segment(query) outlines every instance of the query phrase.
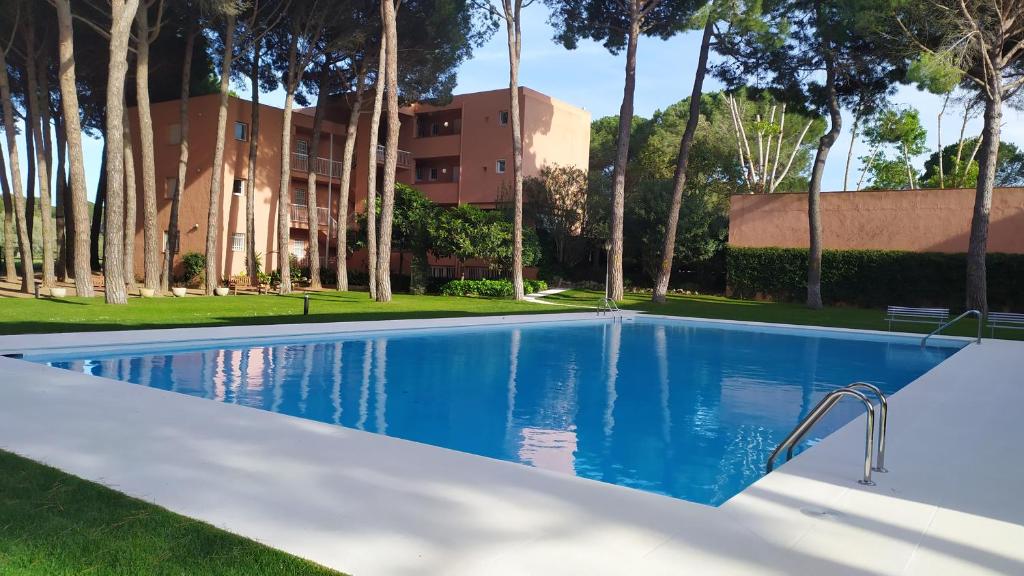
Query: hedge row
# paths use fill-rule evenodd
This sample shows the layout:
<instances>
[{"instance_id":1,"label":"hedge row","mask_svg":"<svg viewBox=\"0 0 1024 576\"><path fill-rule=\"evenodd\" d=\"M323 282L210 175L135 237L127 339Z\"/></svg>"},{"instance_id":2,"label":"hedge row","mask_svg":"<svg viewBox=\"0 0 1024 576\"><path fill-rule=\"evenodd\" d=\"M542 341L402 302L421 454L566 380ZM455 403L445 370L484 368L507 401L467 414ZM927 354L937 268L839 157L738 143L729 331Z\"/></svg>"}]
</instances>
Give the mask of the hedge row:
<instances>
[{"instance_id":1,"label":"hedge row","mask_svg":"<svg viewBox=\"0 0 1024 576\"><path fill-rule=\"evenodd\" d=\"M964 308L966 277L966 255L873 250L824 250L822 260L822 299L827 304L845 304L866 307L880 307L888 305L921 306L938 306L960 309ZM808 254L807 249L729 247L727 255L727 282L730 295L742 298L765 298L784 301L803 301L806 297L806 277ZM993 310L1024 311L1024 255L998 253L987 256L987 278L989 307Z\"/></svg>"},{"instance_id":2,"label":"hedge row","mask_svg":"<svg viewBox=\"0 0 1024 576\"><path fill-rule=\"evenodd\" d=\"M514 294L513 283L508 280L452 280L441 287L441 294L447 296L474 296L497 297L510 297ZM534 280L524 279L524 288L527 293L534 293L547 289L547 284L542 280Z\"/></svg>"}]
</instances>

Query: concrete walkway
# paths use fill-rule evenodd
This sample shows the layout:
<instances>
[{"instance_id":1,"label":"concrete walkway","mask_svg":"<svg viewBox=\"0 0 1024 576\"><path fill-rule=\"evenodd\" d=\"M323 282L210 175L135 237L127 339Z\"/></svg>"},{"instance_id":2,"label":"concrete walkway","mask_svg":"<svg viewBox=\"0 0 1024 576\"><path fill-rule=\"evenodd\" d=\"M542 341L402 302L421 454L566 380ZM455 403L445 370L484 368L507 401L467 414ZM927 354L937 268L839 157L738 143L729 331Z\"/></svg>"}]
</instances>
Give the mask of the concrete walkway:
<instances>
[{"instance_id":1,"label":"concrete walkway","mask_svg":"<svg viewBox=\"0 0 1024 576\"><path fill-rule=\"evenodd\" d=\"M594 481L236 405L230 405L0 357L0 447L354 575L691 574L906 574L923 575L1024 574L1024 500L1018 496L1024 469L1019 407L1024 405L1024 343L990 340L969 346L891 398L888 474L878 474L876 487L860 487L855 481L863 448L863 420L858 419L721 506L714 508ZM0 351L81 345L120 346L127 342L244 337L309 333L309 325L0 337ZM317 330L361 331L385 328L552 320L538 316L316 325ZM594 319L593 312L556 317Z\"/></svg>"}]
</instances>

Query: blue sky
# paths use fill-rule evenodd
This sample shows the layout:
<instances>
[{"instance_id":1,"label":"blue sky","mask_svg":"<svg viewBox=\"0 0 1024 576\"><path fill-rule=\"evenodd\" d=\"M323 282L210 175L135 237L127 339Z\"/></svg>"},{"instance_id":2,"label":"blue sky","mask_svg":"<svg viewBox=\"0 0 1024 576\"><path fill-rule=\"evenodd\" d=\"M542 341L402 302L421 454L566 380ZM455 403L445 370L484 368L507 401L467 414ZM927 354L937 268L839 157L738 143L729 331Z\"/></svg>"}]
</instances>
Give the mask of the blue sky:
<instances>
[{"instance_id":1,"label":"blue sky","mask_svg":"<svg viewBox=\"0 0 1024 576\"><path fill-rule=\"evenodd\" d=\"M582 41L576 50L567 50L552 41L553 31L547 21L547 9L539 2L524 10L522 57L519 83L589 110L594 118L618 113L623 90L624 54L612 55L598 43ZM691 90L700 37L698 32L688 32L665 41L647 38L641 39L639 48L635 110L638 115L647 116L687 96ZM459 69L457 92L469 92L499 88L508 84L507 51L503 27ZM902 87L894 99L896 104L909 104L920 110L922 121L929 133L928 142L931 149L935 148L936 135L935 118L942 104L942 100L911 87ZM852 119L847 115L842 136L831 153L823 182L825 190L841 189ZM100 141L86 139L85 150L89 195L93 197L103 146ZM1004 115L1003 140L1024 145L1024 113L1007 108ZM958 137L960 121L959 111L951 107L944 120L943 143L954 143ZM263 96L266 103L283 106L284 94L277 92ZM976 118L969 123L968 134L980 133L981 121ZM705 92L722 88L715 79L709 78L705 85ZM855 157L868 154L867 148L861 141L855 145ZM860 164L855 161L850 181L854 181ZM248 87L237 87L242 94L248 93ZM918 166L923 164L926 154L917 159Z\"/></svg>"}]
</instances>

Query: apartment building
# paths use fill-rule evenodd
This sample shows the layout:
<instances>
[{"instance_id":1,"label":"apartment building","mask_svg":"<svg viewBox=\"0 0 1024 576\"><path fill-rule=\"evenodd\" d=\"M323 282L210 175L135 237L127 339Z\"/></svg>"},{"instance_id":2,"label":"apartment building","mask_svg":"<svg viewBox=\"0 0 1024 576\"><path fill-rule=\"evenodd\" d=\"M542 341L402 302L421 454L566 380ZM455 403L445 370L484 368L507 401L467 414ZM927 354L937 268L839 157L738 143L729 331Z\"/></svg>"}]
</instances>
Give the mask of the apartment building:
<instances>
[{"instance_id":1,"label":"apartment building","mask_svg":"<svg viewBox=\"0 0 1024 576\"><path fill-rule=\"evenodd\" d=\"M397 181L419 188L433 201L443 205L473 204L485 209L495 207L501 188L511 184L512 160L508 89L457 95L446 106L415 104L401 109ZM334 265L337 247L341 161L351 109L347 97L337 96L328 99L319 147L312 151L313 108L293 111L290 161L289 252L306 264L310 238L308 205L310 194L317 194L319 232L317 240L322 265ZM152 104L155 146L158 218L161 228L167 230L172 195L177 186L182 186L177 254L205 251L219 95L206 95L189 100L190 154L185 182L177 182L178 155L181 132L178 100ZM546 164L571 165L586 169L589 158L590 115L586 111L522 86L520 92L525 176L535 176ZM218 267L225 278L245 270L246 196L249 151L254 139L251 123L252 102L233 97L229 99L227 135L223 165L225 187L219 198ZM277 228L284 110L261 104L254 196L256 246L266 270L274 269L278 263ZM386 132L385 118L380 126L377 164L369 167L370 112L364 109L359 118L348 200L349 226L366 207L368 169L378 170L378 188L382 180L383 144ZM484 274L482 263L471 263L471 270L459 270L455 261L435 261L431 272L439 276ZM351 269L365 270L365 253L348 255ZM135 274L142 276L142 249L136 251ZM140 165L137 126L133 123L136 163ZM308 190L309 171L316 173L315 190ZM142 247L141 213L135 242ZM396 253L395 270L405 261ZM141 196L141 170L135 170L140 178L137 188Z\"/></svg>"}]
</instances>

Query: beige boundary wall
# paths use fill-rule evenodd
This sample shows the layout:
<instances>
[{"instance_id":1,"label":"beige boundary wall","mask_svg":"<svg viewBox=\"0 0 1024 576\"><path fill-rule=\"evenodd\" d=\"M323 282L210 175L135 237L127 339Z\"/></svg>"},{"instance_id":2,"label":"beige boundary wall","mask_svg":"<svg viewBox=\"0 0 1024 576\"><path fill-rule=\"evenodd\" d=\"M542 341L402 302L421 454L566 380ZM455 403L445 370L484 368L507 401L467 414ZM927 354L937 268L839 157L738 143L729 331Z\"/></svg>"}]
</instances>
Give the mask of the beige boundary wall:
<instances>
[{"instance_id":1,"label":"beige boundary wall","mask_svg":"<svg viewBox=\"0 0 1024 576\"><path fill-rule=\"evenodd\" d=\"M820 195L824 249L879 249L955 253L966 252L975 197L974 189L831 192ZM798 193L766 195L735 195L731 197L729 245L739 247L783 247L806 248L808 244L807 195ZM988 252L1024 253L1024 188L998 188L993 194Z\"/></svg>"}]
</instances>

